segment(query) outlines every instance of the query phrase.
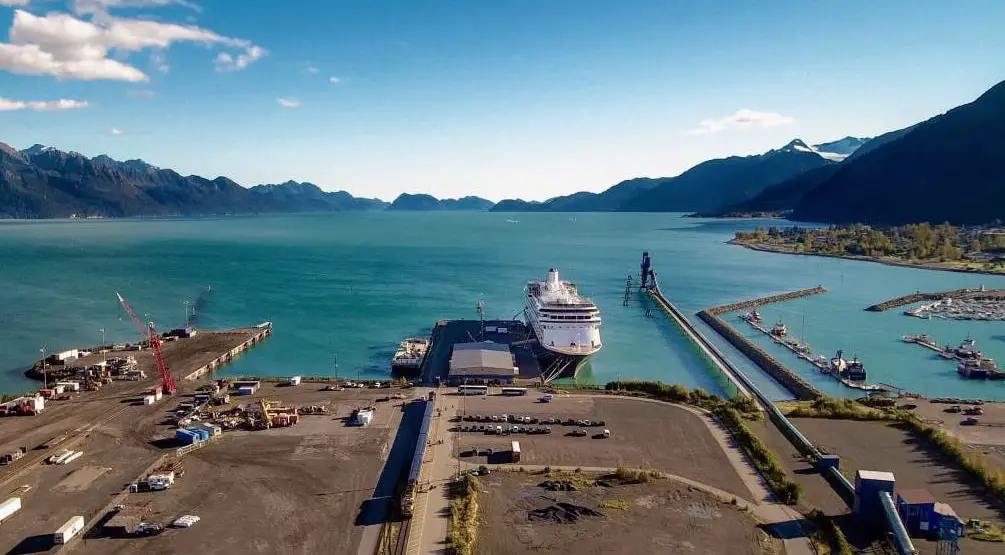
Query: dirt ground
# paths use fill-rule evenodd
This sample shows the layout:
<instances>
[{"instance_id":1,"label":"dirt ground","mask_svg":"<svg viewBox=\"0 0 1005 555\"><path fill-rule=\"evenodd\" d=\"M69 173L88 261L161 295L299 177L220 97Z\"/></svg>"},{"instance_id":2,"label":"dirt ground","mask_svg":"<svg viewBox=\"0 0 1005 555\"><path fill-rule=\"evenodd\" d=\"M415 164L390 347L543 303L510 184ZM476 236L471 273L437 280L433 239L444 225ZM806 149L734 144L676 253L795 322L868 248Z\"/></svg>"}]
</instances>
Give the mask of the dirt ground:
<instances>
[{"instance_id":1,"label":"dirt ground","mask_svg":"<svg viewBox=\"0 0 1005 555\"><path fill-rule=\"evenodd\" d=\"M669 480L659 480L646 484L585 487L575 492L549 491L537 486L546 476L516 472L497 472L481 480L479 531L476 552L485 555L512 555L526 553L572 554L578 555L620 553L679 553L744 554L781 553L780 542L767 536L747 513L701 492ZM558 503L567 503L597 511L600 516L585 516L573 523L531 519L529 511L554 507Z\"/></svg>"},{"instance_id":2,"label":"dirt ground","mask_svg":"<svg viewBox=\"0 0 1005 555\"><path fill-rule=\"evenodd\" d=\"M651 468L696 480L748 499L752 496L716 441L700 418L684 409L670 404L641 402L637 400L580 396L557 396L551 403L539 403L534 396L518 397L467 397L464 408L468 414L492 415L515 414L540 418L554 417L605 421L604 428L590 428L588 437L573 437L566 434L579 427L555 425L551 426L553 433L548 435L531 435L521 434L502 436L468 432L460 434L460 451L476 447L508 452L514 439L521 443L522 464L594 467L615 467L621 464L638 468ZM604 439L593 438L605 428L612 430L612 437ZM485 456L463 458L468 462L486 462ZM490 462L502 462L494 455Z\"/></svg>"},{"instance_id":3,"label":"dirt ground","mask_svg":"<svg viewBox=\"0 0 1005 555\"><path fill-rule=\"evenodd\" d=\"M988 445L1005 446L1005 403L986 403L981 406L985 414L977 417L980 422L976 425L962 426L961 422L968 416L961 413L950 413L945 410L953 405L945 403L937 403L922 399L916 400L912 399L898 404L902 406L908 403L916 405L914 412L927 423L940 426L958 437L965 443L976 445ZM961 404L962 409L971 406Z\"/></svg>"},{"instance_id":4,"label":"dirt ground","mask_svg":"<svg viewBox=\"0 0 1005 555\"><path fill-rule=\"evenodd\" d=\"M145 392L159 383L151 351L128 353L136 357L140 369L146 372L147 378L140 381L117 380L96 392L81 391L68 401L47 401L45 410L39 415L31 417L10 417L0 418L0 453L6 453L24 445L30 450L42 443L65 432L79 429L95 423L122 407L141 400ZM181 376L188 374L248 339L251 335L250 331L206 332L191 338L165 343L163 351L166 363L176 380L182 393L195 388L195 382L182 381ZM99 363L102 355L92 355L85 359L74 361L74 365ZM0 472L0 481L11 468L4 467Z\"/></svg>"},{"instance_id":5,"label":"dirt ground","mask_svg":"<svg viewBox=\"0 0 1005 555\"><path fill-rule=\"evenodd\" d=\"M897 489L928 489L939 501L949 503L962 519L975 518L1004 524L1005 512L985 494L983 487L963 471L952 466L941 453L929 448L908 430L891 423L802 418L792 419L797 427L818 446L827 451L841 456L841 469L846 476L853 477L857 469L893 471ZM1001 553L1001 544L973 541L968 539L960 543L965 553ZM935 553L936 543L917 538L916 545L922 553Z\"/></svg>"},{"instance_id":6,"label":"dirt ground","mask_svg":"<svg viewBox=\"0 0 1005 555\"><path fill-rule=\"evenodd\" d=\"M265 397L293 405L327 404L331 413L326 416L304 416L295 427L258 431L234 431L185 457L186 474L169 491L128 494L124 506L143 510L147 521L165 524L184 514L197 514L203 520L190 529L169 530L159 537L124 539L104 538L99 525L73 549L81 553L237 553L342 553L354 550L362 530L354 525L359 509L372 493L400 417L400 401L376 402L392 392L384 390L350 390L326 393L318 383L286 388L266 383L254 397L232 397L243 404ZM152 406L127 405L127 411L93 431L77 448L86 454L68 466L38 466L19 474L15 483L33 486L24 498L24 509L5 523L0 537L0 553L40 553L51 549L51 533L71 516L83 515L87 521L100 515L103 508L154 461L174 448L173 429L161 423L168 412L191 397L181 394ZM376 403L378 407L373 423L365 428L347 426L344 420L354 408ZM194 383L179 384L184 389L194 389ZM107 407L115 400L92 403Z\"/></svg>"}]
</instances>

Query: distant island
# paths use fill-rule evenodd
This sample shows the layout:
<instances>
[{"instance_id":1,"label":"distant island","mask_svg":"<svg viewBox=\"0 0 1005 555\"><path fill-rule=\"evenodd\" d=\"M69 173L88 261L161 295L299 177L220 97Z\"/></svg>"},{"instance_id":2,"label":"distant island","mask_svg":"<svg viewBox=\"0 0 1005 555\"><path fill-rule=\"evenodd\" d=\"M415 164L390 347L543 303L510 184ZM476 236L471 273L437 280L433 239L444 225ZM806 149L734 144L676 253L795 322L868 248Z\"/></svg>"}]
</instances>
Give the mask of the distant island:
<instances>
[{"instance_id":1,"label":"distant island","mask_svg":"<svg viewBox=\"0 0 1005 555\"><path fill-rule=\"evenodd\" d=\"M825 256L928 269L995 274L1005 274L1005 228L988 226L974 227L958 227L948 224L932 225L923 223L895 227L875 228L865 225L834 226L818 229L795 226L783 228L758 226L753 232L737 232L729 243L760 251L790 254Z\"/></svg>"}]
</instances>

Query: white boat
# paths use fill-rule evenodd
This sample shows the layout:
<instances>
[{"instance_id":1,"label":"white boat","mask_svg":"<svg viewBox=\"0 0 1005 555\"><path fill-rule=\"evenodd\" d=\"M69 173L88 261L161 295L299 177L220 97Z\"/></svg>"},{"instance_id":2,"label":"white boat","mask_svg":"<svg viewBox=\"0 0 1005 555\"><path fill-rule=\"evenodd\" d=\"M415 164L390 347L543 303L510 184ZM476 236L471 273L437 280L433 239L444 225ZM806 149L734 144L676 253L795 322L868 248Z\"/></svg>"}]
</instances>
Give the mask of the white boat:
<instances>
[{"instance_id":1,"label":"white boat","mask_svg":"<svg viewBox=\"0 0 1005 555\"><path fill-rule=\"evenodd\" d=\"M770 334L775 337L780 338L787 336L788 333L787 326L783 323L779 321L770 331Z\"/></svg>"},{"instance_id":2,"label":"white boat","mask_svg":"<svg viewBox=\"0 0 1005 555\"><path fill-rule=\"evenodd\" d=\"M599 309L593 301L580 295L574 284L560 279L558 269L551 268L545 281L532 281L527 284L524 314L528 326L532 329L537 340L536 352L541 366L542 374L557 377L573 377L582 365L602 348L600 332L601 320Z\"/></svg>"},{"instance_id":3,"label":"white boat","mask_svg":"<svg viewBox=\"0 0 1005 555\"><path fill-rule=\"evenodd\" d=\"M392 359L391 366L393 372L405 372L418 370L429 347L429 340L425 338L419 338L413 337L402 341Z\"/></svg>"}]
</instances>

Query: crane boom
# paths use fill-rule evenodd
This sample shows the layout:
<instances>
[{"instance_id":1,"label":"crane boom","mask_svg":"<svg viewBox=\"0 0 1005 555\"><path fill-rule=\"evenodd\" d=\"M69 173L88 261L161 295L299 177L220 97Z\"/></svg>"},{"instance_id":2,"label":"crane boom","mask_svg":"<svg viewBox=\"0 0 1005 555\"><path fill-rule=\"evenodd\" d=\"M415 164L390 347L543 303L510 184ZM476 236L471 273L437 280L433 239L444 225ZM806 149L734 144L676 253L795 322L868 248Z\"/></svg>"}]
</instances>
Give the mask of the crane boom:
<instances>
[{"instance_id":1,"label":"crane boom","mask_svg":"<svg viewBox=\"0 0 1005 555\"><path fill-rule=\"evenodd\" d=\"M141 335L146 337L149 345L153 350L158 374L162 383L164 394L170 395L174 393L177 388L173 378L165 363L162 352L160 339L153 322L144 325L136 315L132 308L121 294L116 293L119 302L136 326Z\"/></svg>"}]
</instances>

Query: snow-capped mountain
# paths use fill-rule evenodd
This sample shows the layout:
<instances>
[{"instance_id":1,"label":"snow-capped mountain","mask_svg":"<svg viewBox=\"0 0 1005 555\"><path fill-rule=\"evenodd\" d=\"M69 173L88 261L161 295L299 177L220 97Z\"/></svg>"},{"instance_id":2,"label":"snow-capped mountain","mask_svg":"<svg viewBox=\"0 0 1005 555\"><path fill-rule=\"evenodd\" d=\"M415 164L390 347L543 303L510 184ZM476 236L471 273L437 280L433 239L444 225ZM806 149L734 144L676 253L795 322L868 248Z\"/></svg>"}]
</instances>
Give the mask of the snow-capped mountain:
<instances>
[{"instance_id":1,"label":"snow-capped mountain","mask_svg":"<svg viewBox=\"0 0 1005 555\"><path fill-rule=\"evenodd\" d=\"M815 153L825 159L838 162L842 161L853 153L870 139L866 139L853 137L846 137L836 141L814 145L808 145L800 139L795 139L779 150L783 152L791 152L795 151Z\"/></svg>"}]
</instances>

